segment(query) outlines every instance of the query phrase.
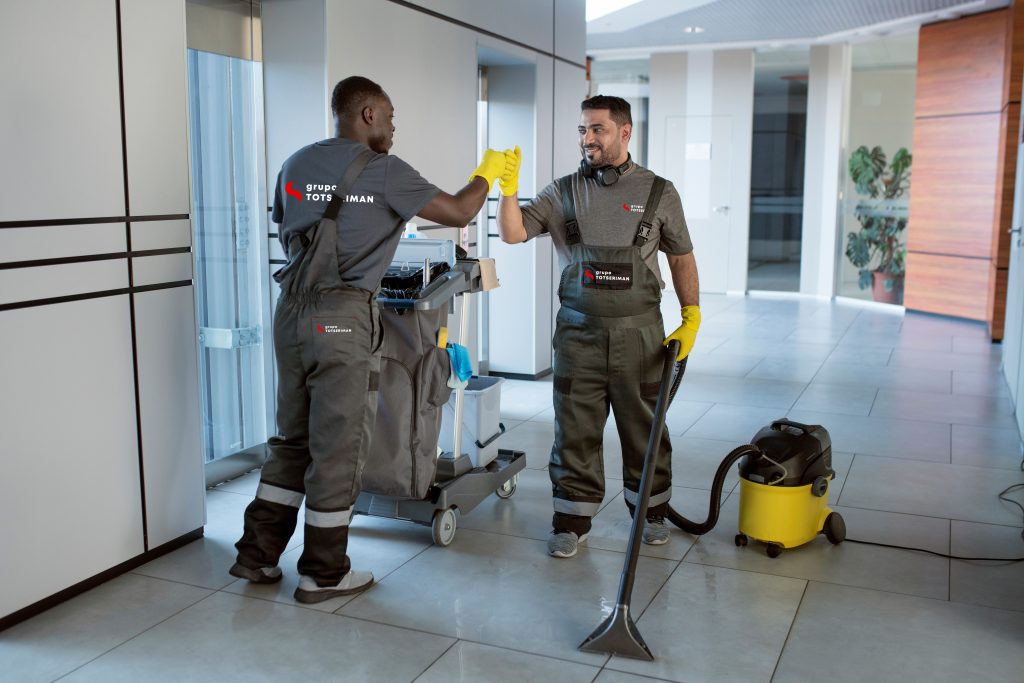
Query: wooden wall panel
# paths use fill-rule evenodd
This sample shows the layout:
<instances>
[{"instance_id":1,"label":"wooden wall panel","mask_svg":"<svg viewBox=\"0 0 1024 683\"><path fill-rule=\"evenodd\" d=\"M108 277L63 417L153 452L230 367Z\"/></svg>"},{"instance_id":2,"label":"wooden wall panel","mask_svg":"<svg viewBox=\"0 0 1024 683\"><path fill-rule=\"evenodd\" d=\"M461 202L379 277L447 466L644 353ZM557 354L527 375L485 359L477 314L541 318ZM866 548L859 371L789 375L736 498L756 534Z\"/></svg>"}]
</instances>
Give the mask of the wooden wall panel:
<instances>
[{"instance_id":1,"label":"wooden wall panel","mask_svg":"<svg viewBox=\"0 0 1024 683\"><path fill-rule=\"evenodd\" d=\"M1009 12L1002 10L975 15L954 21L938 23L922 27L919 37L919 48L916 105L916 117L954 114L1001 111L1007 91L1006 65Z\"/></svg>"},{"instance_id":2,"label":"wooden wall panel","mask_svg":"<svg viewBox=\"0 0 1024 683\"><path fill-rule=\"evenodd\" d=\"M998 177L1000 124L1002 117L997 114L918 119L915 123L907 248L911 251L990 258L992 246L992 221L997 209L996 195L993 189Z\"/></svg>"},{"instance_id":3,"label":"wooden wall panel","mask_svg":"<svg viewBox=\"0 0 1024 683\"><path fill-rule=\"evenodd\" d=\"M988 306L991 264L989 260L909 252L907 256L907 268L908 278L905 284L904 303L908 309L985 321L989 319Z\"/></svg>"},{"instance_id":4,"label":"wooden wall panel","mask_svg":"<svg viewBox=\"0 0 1024 683\"><path fill-rule=\"evenodd\" d=\"M1022 78L1024 78L1024 8L1019 0L1014 0L1009 10L1010 16L1007 25L1006 57L1009 68L1004 70L1006 75L1006 82L1004 86L1005 97L1004 103L1019 103L1021 99Z\"/></svg>"},{"instance_id":5,"label":"wooden wall panel","mask_svg":"<svg viewBox=\"0 0 1024 683\"><path fill-rule=\"evenodd\" d=\"M991 252L997 267L1008 268L1011 242L1009 231L1012 227L1016 167L1017 163L1020 113L1020 102L1011 104L1002 112L1000 130L1000 156L996 192L996 211L993 223Z\"/></svg>"},{"instance_id":6,"label":"wooden wall panel","mask_svg":"<svg viewBox=\"0 0 1024 683\"><path fill-rule=\"evenodd\" d=\"M1009 272L1007 268L997 268L991 265L990 269L987 308L989 315L988 320L992 341L1001 341L1004 335L1005 327L1006 305L1008 286L1008 276Z\"/></svg>"}]
</instances>

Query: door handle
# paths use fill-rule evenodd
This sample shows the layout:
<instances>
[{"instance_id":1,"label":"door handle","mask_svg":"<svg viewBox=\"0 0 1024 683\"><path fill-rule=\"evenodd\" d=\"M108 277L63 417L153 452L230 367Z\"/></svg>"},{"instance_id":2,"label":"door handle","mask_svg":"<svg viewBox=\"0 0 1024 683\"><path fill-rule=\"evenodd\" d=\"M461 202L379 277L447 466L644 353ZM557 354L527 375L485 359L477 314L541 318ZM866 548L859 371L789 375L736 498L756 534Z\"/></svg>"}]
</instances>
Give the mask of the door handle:
<instances>
[{"instance_id":1,"label":"door handle","mask_svg":"<svg viewBox=\"0 0 1024 683\"><path fill-rule=\"evenodd\" d=\"M1008 229L1008 233L1012 235L1013 234L1021 233L1022 229L1021 227L1016 227L1009 230Z\"/></svg>"},{"instance_id":2,"label":"door handle","mask_svg":"<svg viewBox=\"0 0 1024 683\"><path fill-rule=\"evenodd\" d=\"M725 205L719 206L713 208L713 212L720 213L726 216L729 212L729 206Z\"/></svg>"}]
</instances>

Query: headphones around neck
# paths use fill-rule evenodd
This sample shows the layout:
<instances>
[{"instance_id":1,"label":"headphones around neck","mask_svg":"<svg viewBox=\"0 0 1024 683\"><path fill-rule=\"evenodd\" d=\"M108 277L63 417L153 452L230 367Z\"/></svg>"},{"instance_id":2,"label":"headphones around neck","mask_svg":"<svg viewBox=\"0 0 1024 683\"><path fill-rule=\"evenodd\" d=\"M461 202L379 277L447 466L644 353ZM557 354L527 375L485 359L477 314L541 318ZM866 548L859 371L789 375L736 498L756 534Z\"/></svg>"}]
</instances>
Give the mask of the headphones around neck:
<instances>
[{"instance_id":1,"label":"headphones around neck","mask_svg":"<svg viewBox=\"0 0 1024 683\"><path fill-rule=\"evenodd\" d=\"M628 170L631 164L631 157L627 154L627 160L618 166L606 166L595 168L591 165L585 157L581 160L579 173L586 178L595 178L600 185L605 186L609 186L617 183L622 174Z\"/></svg>"}]
</instances>

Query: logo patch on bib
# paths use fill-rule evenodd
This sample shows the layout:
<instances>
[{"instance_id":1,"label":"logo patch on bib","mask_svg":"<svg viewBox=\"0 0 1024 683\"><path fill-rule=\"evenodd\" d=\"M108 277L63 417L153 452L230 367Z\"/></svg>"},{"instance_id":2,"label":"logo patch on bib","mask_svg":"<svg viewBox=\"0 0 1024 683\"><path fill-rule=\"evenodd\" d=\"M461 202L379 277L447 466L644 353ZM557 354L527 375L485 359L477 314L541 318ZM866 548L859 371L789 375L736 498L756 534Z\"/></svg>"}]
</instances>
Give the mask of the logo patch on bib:
<instances>
[{"instance_id":1,"label":"logo patch on bib","mask_svg":"<svg viewBox=\"0 0 1024 683\"><path fill-rule=\"evenodd\" d=\"M582 286L592 288L618 290L627 290L632 287L633 277L633 263L606 263L590 262L581 264L582 268L581 281Z\"/></svg>"}]
</instances>

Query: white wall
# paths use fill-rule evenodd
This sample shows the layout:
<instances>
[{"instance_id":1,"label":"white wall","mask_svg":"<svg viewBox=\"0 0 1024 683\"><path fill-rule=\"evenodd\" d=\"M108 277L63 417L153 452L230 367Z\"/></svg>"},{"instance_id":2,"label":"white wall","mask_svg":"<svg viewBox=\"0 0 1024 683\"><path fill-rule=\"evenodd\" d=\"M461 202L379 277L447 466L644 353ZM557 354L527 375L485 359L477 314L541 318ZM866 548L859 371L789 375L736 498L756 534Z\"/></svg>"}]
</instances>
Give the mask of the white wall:
<instances>
[{"instance_id":1,"label":"white wall","mask_svg":"<svg viewBox=\"0 0 1024 683\"><path fill-rule=\"evenodd\" d=\"M83 0L74 3L46 1L6 4L0 30L0 58L6 64L31 64L31 68L5 70L0 97L0 144L9 160L0 170L0 262L21 264L0 271L0 371L4 384L0 405L4 428L4 475L0 480L0 585L0 619L202 527L204 516L202 457L199 440L195 321L191 273L184 2L121 1L124 97L120 93L116 5L114 0ZM175 249L178 253L146 255L150 249ZM97 253L111 255L101 260L82 260Z\"/></svg>"},{"instance_id":2,"label":"white wall","mask_svg":"<svg viewBox=\"0 0 1024 683\"><path fill-rule=\"evenodd\" d=\"M673 182L681 194L684 210L691 228L702 291L717 292L742 292L746 289L750 188L750 159L753 118L753 52L748 50L655 53L651 58L650 81L649 168ZM686 157L687 153L682 141L704 141L711 142L710 157L704 165ZM715 206L728 206L728 216L712 212Z\"/></svg>"},{"instance_id":3,"label":"white wall","mask_svg":"<svg viewBox=\"0 0 1024 683\"><path fill-rule=\"evenodd\" d=\"M807 106L807 124L800 286L800 293L822 297L831 297L834 292L836 263L839 250L838 232L840 228L840 179L844 177L844 141L850 78L850 45L834 45L811 46Z\"/></svg>"}]
</instances>

